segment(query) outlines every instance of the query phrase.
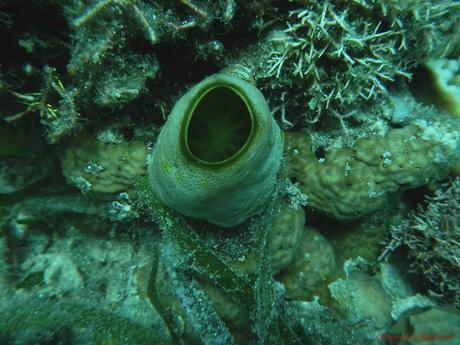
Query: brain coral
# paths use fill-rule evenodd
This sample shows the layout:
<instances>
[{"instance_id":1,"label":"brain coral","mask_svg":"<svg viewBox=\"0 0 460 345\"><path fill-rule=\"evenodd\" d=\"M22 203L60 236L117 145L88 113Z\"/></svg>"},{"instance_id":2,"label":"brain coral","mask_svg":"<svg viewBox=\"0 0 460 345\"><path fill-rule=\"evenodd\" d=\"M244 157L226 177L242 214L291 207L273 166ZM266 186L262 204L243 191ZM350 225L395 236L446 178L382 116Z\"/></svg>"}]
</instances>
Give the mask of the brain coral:
<instances>
[{"instance_id":1,"label":"brain coral","mask_svg":"<svg viewBox=\"0 0 460 345\"><path fill-rule=\"evenodd\" d=\"M286 268L290 265L301 243L302 236L304 232L305 220L305 214L303 208L299 207L295 208L283 206L278 215L273 218L271 230L267 240L268 249L271 259L271 266L273 273L277 273ZM255 272L258 260L258 256L254 251L246 256L243 262L236 260L230 263L230 266L237 271L247 274L252 274Z\"/></svg>"},{"instance_id":2,"label":"brain coral","mask_svg":"<svg viewBox=\"0 0 460 345\"><path fill-rule=\"evenodd\" d=\"M376 135L358 139L352 147L346 148L334 148L327 152L324 158L318 159L310 147L309 140L304 134L295 133L289 136L290 146L288 150L288 163L293 175L301 184L300 189L309 197L309 206L322 211L339 220L349 220L359 218L384 206L388 201L391 194L401 190L413 188L426 184L430 181L444 174L440 164L439 149L444 146L437 139L433 140L417 125L409 125L403 128L390 129L384 137Z\"/></svg>"},{"instance_id":3,"label":"brain coral","mask_svg":"<svg viewBox=\"0 0 460 345\"><path fill-rule=\"evenodd\" d=\"M133 140L128 143L124 142L120 143L105 143L100 141L95 137L87 137L76 138L67 145L61 156L61 166L63 175L69 183L75 185L83 192L114 193L131 191L134 177L146 175L146 165L147 147L145 143L139 140Z\"/></svg>"},{"instance_id":4,"label":"brain coral","mask_svg":"<svg viewBox=\"0 0 460 345\"><path fill-rule=\"evenodd\" d=\"M299 242L300 244L291 263L285 272L282 272L278 278L284 285L286 289L286 297L290 299L303 299L312 297L317 291L318 285L324 282L335 272L336 266L336 261L335 252L333 247L326 237L314 228L308 227L303 231L303 235Z\"/></svg>"}]
</instances>

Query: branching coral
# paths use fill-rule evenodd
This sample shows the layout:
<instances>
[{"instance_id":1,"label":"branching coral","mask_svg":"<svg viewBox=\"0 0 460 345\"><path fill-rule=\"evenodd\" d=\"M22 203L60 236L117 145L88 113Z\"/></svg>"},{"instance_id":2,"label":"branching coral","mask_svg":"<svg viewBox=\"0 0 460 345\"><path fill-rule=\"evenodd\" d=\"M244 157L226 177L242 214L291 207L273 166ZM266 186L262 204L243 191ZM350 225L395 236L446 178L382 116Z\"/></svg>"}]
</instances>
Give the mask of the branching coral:
<instances>
[{"instance_id":1,"label":"branching coral","mask_svg":"<svg viewBox=\"0 0 460 345\"><path fill-rule=\"evenodd\" d=\"M444 56L450 49L449 39L453 37L460 13L460 6L459 2L442 0L432 2L399 0L395 1L378 0L364 1L350 1L330 0L321 2L313 1L301 1L303 7L290 12L287 27L272 38L273 49L268 60L270 65L266 75L276 78L271 86L283 91L290 90L296 91L297 95L290 98L291 105L297 105L308 120L315 123L324 112L337 116L344 116L351 110L346 107L355 108L355 102L373 100L386 94L388 84L399 77L411 78L410 68L432 56Z\"/></svg>"},{"instance_id":2,"label":"branching coral","mask_svg":"<svg viewBox=\"0 0 460 345\"><path fill-rule=\"evenodd\" d=\"M412 270L422 276L431 294L446 303L453 303L460 308L460 184L460 178L458 178L449 185L438 190L433 197L428 197L426 208L420 208L418 212L412 214L400 224L392 227L391 232L392 239L389 243L382 257L399 247L407 247Z\"/></svg>"}]
</instances>

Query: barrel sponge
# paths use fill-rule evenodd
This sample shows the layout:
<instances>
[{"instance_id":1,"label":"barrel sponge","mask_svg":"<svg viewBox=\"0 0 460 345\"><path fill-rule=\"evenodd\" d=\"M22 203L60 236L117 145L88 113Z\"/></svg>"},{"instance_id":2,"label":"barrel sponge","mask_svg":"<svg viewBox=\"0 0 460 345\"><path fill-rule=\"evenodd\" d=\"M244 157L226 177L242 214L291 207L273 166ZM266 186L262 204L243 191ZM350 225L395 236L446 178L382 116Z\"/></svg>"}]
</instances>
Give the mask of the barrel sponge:
<instances>
[{"instance_id":1,"label":"barrel sponge","mask_svg":"<svg viewBox=\"0 0 460 345\"><path fill-rule=\"evenodd\" d=\"M398 191L425 185L431 180L445 176L447 169L443 169L447 163L443 160L443 156L447 157L450 149L453 153L458 145L458 139L452 138L452 147L447 142L447 137L441 138L430 136L431 126L424 128L414 124L401 128L391 129L383 136L374 135L356 140L352 147L342 148L334 148L327 152L323 159L318 159L312 151L309 139L305 134L295 133L289 136L290 145L288 156L288 164L294 177L300 182L300 189L309 197L309 206L319 210L339 220L346 220L357 219L367 214L375 211L387 204L390 195Z\"/></svg>"},{"instance_id":2,"label":"barrel sponge","mask_svg":"<svg viewBox=\"0 0 460 345\"><path fill-rule=\"evenodd\" d=\"M218 73L207 78L197 84L178 100L162 129L149 160L148 174L152 189L162 203L185 215L226 227L238 225L250 217L262 211L270 199L276 186L278 171L281 166L284 138L280 129L272 117L266 101L261 92L251 83L225 73Z\"/></svg>"}]
</instances>

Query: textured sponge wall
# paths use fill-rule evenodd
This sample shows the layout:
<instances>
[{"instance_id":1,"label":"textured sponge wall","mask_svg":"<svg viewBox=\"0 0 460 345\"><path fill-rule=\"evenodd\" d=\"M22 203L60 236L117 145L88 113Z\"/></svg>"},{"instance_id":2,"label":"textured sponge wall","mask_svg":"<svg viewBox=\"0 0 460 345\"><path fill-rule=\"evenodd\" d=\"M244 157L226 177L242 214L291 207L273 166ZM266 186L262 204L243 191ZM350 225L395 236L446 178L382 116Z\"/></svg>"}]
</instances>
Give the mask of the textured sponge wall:
<instances>
[{"instance_id":1,"label":"textured sponge wall","mask_svg":"<svg viewBox=\"0 0 460 345\"><path fill-rule=\"evenodd\" d=\"M277 173L281 166L284 139L280 130L273 118L263 95L255 86L243 80L224 73L220 73L211 76L194 86L176 103L163 128L153 149L148 170L149 180L154 192L163 203L185 215L223 226L233 226L241 223L249 217L261 212L269 201L277 182ZM190 105L199 100L211 87L226 87L237 91L248 104L257 123L245 150L226 163L213 165L190 158L181 146L181 132L190 110ZM221 109L217 108L216 112L226 110L226 99L221 99ZM221 136L227 133L216 133Z\"/></svg>"}]
</instances>

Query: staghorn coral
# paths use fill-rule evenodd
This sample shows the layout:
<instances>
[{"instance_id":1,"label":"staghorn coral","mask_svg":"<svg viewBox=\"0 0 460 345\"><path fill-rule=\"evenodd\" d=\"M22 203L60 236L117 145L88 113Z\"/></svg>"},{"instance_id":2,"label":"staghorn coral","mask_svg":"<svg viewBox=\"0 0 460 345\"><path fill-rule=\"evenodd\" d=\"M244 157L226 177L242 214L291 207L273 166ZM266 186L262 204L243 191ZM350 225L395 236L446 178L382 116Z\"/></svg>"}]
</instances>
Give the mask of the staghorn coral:
<instances>
[{"instance_id":1,"label":"staghorn coral","mask_svg":"<svg viewBox=\"0 0 460 345\"><path fill-rule=\"evenodd\" d=\"M410 216L399 224L392 227L391 232L392 239L388 244L386 249L382 255L382 258L398 248L407 248L410 261L410 269L421 277L430 294L443 302L460 307L460 245L460 178L456 178L451 184L437 190L433 197L427 197L426 206Z\"/></svg>"},{"instance_id":2,"label":"staghorn coral","mask_svg":"<svg viewBox=\"0 0 460 345\"><path fill-rule=\"evenodd\" d=\"M288 162L293 175L301 184L301 189L308 197L308 205L337 219L344 220L356 219L375 211L388 203L389 198L393 193L427 184L430 180L437 179L446 175L447 171L443 171L443 166L454 163L449 161L449 157L456 154L459 140L457 132L452 128L446 127L451 136L439 138L434 126L429 126L425 123L420 123L420 127L416 125L409 125L403 128L389 130L385 136L373 136L357 139L352 147L346 148L334 148L327 152L324 158L318 159L312 151L309 144L308 137L300 133L294 133L288 137L291 146L288 152Z\"/></svg>"},{"instance_id":3,"label":"staghorn coral","mask_svg":"<svg viewBox=\"0 0 460 345\"><path fill-rule=\"evenodd\" d=\"M460 3L453 1L409 1L405 0L389 1L384 0L356 1L329 0L320 1L296 1L301 5L290 12L285 29L279 31L270 38L274 45L267 60L269 64L266 74L270 78L267 89L278 89L278 98L284 103L282 93L288 93L287 106L297 110L291 114L290 122L294 122L295 116L302 115L310 122L315 122L325 114L341 117L352 116L355 102L373 101L386 95L389 85L400 77L411 78L411 68L428 59L444 57L452 49L450 41L455 35L460 16Z\"/></svg>"}]
</instances>

